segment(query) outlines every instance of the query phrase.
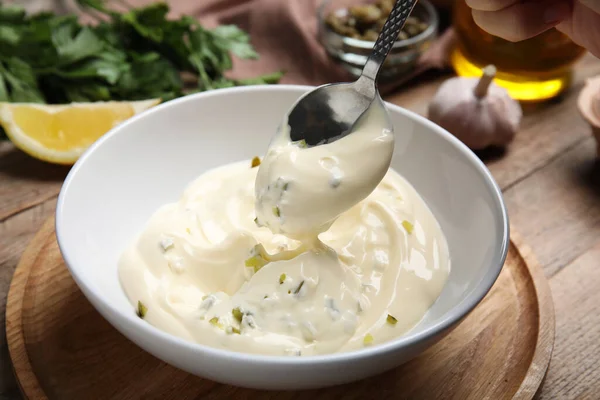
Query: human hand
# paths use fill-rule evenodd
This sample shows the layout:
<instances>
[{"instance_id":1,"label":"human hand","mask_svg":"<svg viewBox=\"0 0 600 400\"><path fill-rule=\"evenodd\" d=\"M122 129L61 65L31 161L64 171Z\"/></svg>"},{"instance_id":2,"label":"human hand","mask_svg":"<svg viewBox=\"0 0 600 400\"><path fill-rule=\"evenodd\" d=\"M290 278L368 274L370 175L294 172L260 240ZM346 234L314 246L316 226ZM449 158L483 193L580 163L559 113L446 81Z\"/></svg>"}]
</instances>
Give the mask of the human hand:
<instances>
[{"instance_id":1,"label":"human hand","mask_svg":"<svg viewBox=\"0 0 600 400\"><path fill-rule=\"evenodd\" d=\"M533 37L553 27L569 36L573 41L586 48L595 56L600 57L600 0L466 0L467 5L471 8L475 23L490 34L515 42Z\"/></svg>"}]
</instances>

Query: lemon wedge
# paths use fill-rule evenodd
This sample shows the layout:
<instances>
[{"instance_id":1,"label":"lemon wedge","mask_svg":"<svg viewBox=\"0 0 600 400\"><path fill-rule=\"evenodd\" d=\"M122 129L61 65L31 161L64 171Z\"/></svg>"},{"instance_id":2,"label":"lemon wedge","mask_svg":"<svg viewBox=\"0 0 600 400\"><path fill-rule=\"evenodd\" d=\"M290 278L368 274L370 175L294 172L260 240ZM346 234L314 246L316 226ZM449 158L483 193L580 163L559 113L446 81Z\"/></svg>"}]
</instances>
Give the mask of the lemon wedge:
<instances>
[{"instance_id":1,"label":"lemon wedge","mask_svg":"<svg viewBox=\"0 0 600 400\"><path fill-rule=\"evenodd\" d=\"M115 126L136 114L160 103L160 98L140 101L119 101L84 103L74 103L62 105L52 105L29 103L0 103L0 122L10 140L20 149L30 155L41 160L53 163L69 165L73 164L90 145Z\"/></svg>"}]
</instances>

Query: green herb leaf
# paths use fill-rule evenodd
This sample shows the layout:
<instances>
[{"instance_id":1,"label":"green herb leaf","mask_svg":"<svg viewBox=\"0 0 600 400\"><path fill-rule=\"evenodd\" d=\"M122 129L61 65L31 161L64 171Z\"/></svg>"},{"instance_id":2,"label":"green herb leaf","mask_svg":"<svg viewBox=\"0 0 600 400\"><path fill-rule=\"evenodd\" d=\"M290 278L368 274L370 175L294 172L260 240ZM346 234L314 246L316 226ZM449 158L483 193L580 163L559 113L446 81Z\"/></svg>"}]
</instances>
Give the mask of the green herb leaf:
<instances>
[{"instance_id":1,"label":"green herb leaf","mask_svg":"<svg viewBox=\"0 0 600 400\"><path fill-rule=\"evenodd\" d=\"M78 4L82 7L88 7L96 10L102 12L107 12L107 10L105 6L105 2L102 0L76 0Z\"/></svg>"},{"instance_id":2,"label":"green herb leaf","mask_svg":"<svg viewBox=\"0 0 600 400\"><path fill-rule=\"evenodd\" d=\"M99 53L103 50L103 44L93 32L90 28L84 27L74 36L74 27L71 25L65 25L57 29L52 36L52 40L56 48L61 63L70 63L81 60Z\"/></svg>"},{"instance_id":3,"label":"green herb leaf","mask_svg":"<svg viewBox=\"0 0 600 400\"><path fill-rule=\"evenodd\" d=\"M37 81L33 69L29 65L19 58L13 57L0 64L0 73L3 77L9 89L11 102L25 102L44 103L44 98L39 89Z\"/></svg>"},{"instance_id":4,"label":"green herb leaf","mask_svg":"<svg viewBox=\"0 0 600 400\"><path fill-rule=\"evenodd\" d=\"M245 59L257 59L258 55L251 44L248 34L234 25L223 25L216 28L211 31L215 38L215 43L223 50L228 50L238 57Z\"/></svg>"},{"instance_id":5,"label":"green herb leaf","mask_svg":"<svg viewBox=\"0 0 600 400\"><path fill-rule=\"evenodd\" d=\"M0 102L6 102L10 101L8 90L5 79L3 76L1 66L0 68Z\"/></svg>"},{"instance_id":6,"label":"green herb leaf","mask_svg":"<svg viewBox=\"0 0 600 400\"><path fill-rule=\"evenodd\" d=\"M20 40L21 36L21 32L17 28L9 26L0 26L0 43L3 42L9 45L17 45Z\"/></svg>"},{"instance_id":7,"label":"green herb leaf","mask_svg":"<svg viewBox=\"0 0 600 400\"><path fill-rule=\"evenodd\" d=\"M239 85L254 85L269 84L273 84L278 83L281 78L284 74L284 71L281 71L252 78L238 80L235 82Z\"/></svg>"},{"instance_id":8,"label":"green herb leaf","mask_svg":"<svg viewBox=\"0 0 600 400\"><path fill-rule=\"evenodd\" d=\"M25 18L26 14L24 8L18 6L8 5L4 5L0 7L0 23L3 25L7 23L16 23L23 22Z\"/></svg>"},{"instance_id":9,"label":"green herb leaf","mask_svg":"<svg viewBox=\"0 0 600 400\"><path fill-rule=\"evenodd\" d=\"M129 11L121 16L121 21L135 29L136 32L143 37L158 43L163 41L164 35L164 29L168 24L166 18L169 11L169 7L166 3L158 2L139 9Z\"/></svg>"},{"instance_id":10,"label":"green herb leaf","mask_svg":"<svg viewBox=\"0 0 600 400\"><path fill-rule=\"evenodd\" d=\"M118 1L127 8L124 12L114 9L105 0L75 0L85 13L98 21L94 26L82 26L76 15L58 15L48 12L27 15L22 8L0 4L0 101L65 103L76 101L132 100L160 98L164 101L193 92L234 86L277 83L283 74L279 72L253 78L237 80L228 78L226 74L232 67L232 56L258 58L247 33L234 25L226 25L207 30L191 16L183 16L177 19L168 19L169 7L165 2L153 3L144 7L131 7L123 0ZM183 88L182 72L197 81L197 89Z\"/></svg>"}]
</instances>

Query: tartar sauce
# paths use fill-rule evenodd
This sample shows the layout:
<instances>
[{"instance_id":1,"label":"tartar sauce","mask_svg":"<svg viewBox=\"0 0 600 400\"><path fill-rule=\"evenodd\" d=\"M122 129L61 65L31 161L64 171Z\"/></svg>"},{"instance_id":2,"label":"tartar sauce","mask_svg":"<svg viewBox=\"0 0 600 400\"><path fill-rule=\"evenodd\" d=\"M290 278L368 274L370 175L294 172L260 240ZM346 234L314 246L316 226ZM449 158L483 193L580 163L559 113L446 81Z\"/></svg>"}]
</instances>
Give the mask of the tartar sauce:
<instances>
[{"instance_id":1,"label":"tartar sauce","mask_svg":"<svg viewBox=\"0 0 600 400\"><path fill-rule=\"evenodd\" d=\"M208 171L188 186L179 202L162 206L150 219L145 228L123 254L119 266L120 280L129 299L149 323L169 333L206 345L241 352L271 355L303 356L348 351L399 337L417 324L440 294L450 272L450 261L446 239L432 213L414 188L390 167L394 140L383 104L379 103L361 122L354 133L329 144L307 148L301 143L292 143L286 129L282 129L274 138L262 163L243 161Z\"/></svg>"}]
</instances>

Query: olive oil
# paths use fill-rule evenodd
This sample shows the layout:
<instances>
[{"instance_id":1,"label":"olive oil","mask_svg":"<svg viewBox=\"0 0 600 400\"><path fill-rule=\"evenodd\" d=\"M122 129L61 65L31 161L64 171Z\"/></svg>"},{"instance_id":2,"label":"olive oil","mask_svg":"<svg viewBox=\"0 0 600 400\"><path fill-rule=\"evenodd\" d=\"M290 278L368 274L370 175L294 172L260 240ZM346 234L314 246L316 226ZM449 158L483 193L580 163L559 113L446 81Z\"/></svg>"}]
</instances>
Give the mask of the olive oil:
<instances>
[{"instance_id":1,"label":"olive oil","mask_svg":"<svg viewBox=\"0 0 600 400\"><path fill-rule=\"evenodd\" d=\"M585 53L585 49L577 45L566 36L554 28L530 39L514 43L489 34L477 26L473 20L470 8L466 5L465 0L456 0L453 12L453 23L457 36L456 45L451 54L451 64L459 76L478 77L482 75L481 68L493 63L498 71L495 83L507 89L513 98L523 101L541 101L555 97L569 87L572 77L572 64Z\"/></svg>"}]
</instances>

